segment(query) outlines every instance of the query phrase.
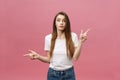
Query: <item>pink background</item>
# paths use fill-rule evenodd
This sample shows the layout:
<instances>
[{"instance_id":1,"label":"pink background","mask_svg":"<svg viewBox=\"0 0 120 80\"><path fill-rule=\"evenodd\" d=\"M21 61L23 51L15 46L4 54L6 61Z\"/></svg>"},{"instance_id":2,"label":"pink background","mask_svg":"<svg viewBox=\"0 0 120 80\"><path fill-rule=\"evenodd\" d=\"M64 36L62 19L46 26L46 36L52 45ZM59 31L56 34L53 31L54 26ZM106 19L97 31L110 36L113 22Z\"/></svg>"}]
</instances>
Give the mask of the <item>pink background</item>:
<instances>
[{"instance_id":1,"label":"pink background","mask_svg":"<svg viewBox=\"0 0 120 80\"><path fill-rule=\"evenodd\" d=\"M119 37L120 31L119 33L120 27L120 0L0 0L0 80L46 80L47 71L49 65L36 60L33 61L28 58L22 56L30 49L34 50L40 54L43 55L47 55L44 51L44 39L45 35L51 33L52 29L52 27L53 19L56 13L60 11L65 11L68 15L70 19L71 23L72 31L77 33L79 35L81 29L86 30L89 28L92 30L88 33L88 40L84 43L81 55L78 61L74 63L77 80L120 80L120 35Z\"/></svg>"}]
</instances>

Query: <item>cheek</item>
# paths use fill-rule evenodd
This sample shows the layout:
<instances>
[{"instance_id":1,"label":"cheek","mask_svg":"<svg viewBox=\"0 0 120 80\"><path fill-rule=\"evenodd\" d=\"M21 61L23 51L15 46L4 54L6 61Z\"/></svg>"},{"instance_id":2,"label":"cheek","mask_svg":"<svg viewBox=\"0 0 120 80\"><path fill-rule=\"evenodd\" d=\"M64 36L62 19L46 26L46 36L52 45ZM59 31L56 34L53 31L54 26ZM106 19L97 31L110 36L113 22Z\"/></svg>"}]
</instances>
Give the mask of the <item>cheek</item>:
<instances>
[{"instance_id":1,"label":"cheek","mask_svg":"<svg viewBox=\"0 0 120 80\"><path fill-rule=\"evenodd\" d=\"M58 24L58 23L55 24L57 28Z\"/></svg>"},{"instance_id":2,"label":"cheek","mask_svg":"<svg viewBox=\"0 0 120 80\"><path fill-rule=\"evenodd\" d=\"M62 24L65 26L66 26L66 23Z\"/></svg>"},{"instance_id":3,"label":"cheek","mask_svg":"<svg viewBox=\"0 0 120 80\"><path fill-rule=\"evenodd\" d=\"M66 26L66 23L63 24Z\"/></svg>"},{"instance_id":4,"label":"cheek","mask_svg":"<svg viewBox=\"0 0 120 80\"><path fill-rule=\"evenodd\" d=\"M56 21L55 24L56 26L59 25L59 22Z\"/></svg>"}]
</instances>

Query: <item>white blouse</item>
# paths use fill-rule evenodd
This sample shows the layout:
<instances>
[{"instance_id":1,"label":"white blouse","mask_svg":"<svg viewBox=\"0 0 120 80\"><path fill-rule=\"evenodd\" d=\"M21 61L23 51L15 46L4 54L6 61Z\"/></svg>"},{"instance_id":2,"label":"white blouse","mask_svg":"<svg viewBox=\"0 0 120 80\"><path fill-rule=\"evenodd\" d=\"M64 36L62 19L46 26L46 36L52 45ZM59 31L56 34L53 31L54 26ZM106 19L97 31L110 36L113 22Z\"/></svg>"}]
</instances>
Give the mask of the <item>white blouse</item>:
<instances>
[{"instance_id":1,"label":"white blouse","mask_svg":"<svg viewBox=\"0 0 120 80\"><path fill-rule=\"evenodd\" d=\"M66 40L64 39L56 39L55 46L54 45L53 55L51 59L50 60L50 66L49 67L55 70L64 70L69 68L72 67L73 63L72 65L72 60L67 57L66 48ZM50 47L51 43L52 34L48 34L50 35L46 35L45 40L45 45L44 50L46 51L50 51ZM72 32L72 34L71 32L73 42L76 48L78 45L78 39L77 34Z\"/></svg>"}]
</instances>

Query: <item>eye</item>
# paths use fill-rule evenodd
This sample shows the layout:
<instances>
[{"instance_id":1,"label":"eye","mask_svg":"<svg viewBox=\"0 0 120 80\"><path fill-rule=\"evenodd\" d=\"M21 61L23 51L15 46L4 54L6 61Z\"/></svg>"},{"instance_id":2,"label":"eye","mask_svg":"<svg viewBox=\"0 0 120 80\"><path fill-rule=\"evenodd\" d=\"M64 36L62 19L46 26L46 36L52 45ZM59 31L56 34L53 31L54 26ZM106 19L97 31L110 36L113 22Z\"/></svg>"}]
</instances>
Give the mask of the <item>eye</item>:
<instances>
[{"instance_id":1,"label":"eye","mask_svg":"<svg viewBox=\"0 0 120 80\"><path fill-rule=\"evenodd\" d=\"M56 19L57 22L61 22L60 21L59 17L58 19Z\"/></svg>"},{"instance_id":2,"label":"eye","mask_svg":"<svg viewBox=\"0 0 120 80\"><path fill-rule=\"evenodd\" d=\"M63 22L66 22L65 18L64 20L63 18Z\"/></svg>"}]
</instances>

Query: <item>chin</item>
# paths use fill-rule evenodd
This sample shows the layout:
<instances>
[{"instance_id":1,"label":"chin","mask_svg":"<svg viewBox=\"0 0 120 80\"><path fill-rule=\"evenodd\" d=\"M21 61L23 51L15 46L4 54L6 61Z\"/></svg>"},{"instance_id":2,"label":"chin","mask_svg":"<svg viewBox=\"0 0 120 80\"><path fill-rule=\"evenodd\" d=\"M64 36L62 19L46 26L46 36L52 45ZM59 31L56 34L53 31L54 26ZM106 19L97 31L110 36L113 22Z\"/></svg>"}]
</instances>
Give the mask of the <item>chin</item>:
<instances>
[{"instance_id":1,"label":"chin","mask_svg":"<svg viewBox=\"0 0 120 80\"><path fill-rule=\"evenodd\" d=\"M62 28L58 30L63 31L64 31L64 28Z\"/></svg>"}]
</instances>

